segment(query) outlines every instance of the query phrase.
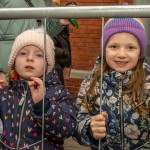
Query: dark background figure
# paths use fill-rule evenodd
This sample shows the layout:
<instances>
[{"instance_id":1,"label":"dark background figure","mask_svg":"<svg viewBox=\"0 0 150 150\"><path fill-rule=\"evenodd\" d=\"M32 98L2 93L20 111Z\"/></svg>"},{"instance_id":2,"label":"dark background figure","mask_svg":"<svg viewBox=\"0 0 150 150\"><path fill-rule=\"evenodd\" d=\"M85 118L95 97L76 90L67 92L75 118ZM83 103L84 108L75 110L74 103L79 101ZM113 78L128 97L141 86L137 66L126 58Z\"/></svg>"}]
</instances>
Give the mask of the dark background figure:
<instances>
[{"instance_id":1,"label":"dark background figure","mask_svg":"<svg viewBox=\"0 0 150 150\"><path fill-rule=\"evenodd\" d=\"M57 71L59 76L62 83L63 84L64 84L64 80L63 69L66 67L70 68L71 66L71 48L69 38L69 28L70 27L66 26L61 33L60 33L55 37L53 39L55 46L55 68Z\"/></svg>"},{"instance_id":2,"label":"dark background figure","mask_svg":"<svg viewBox=\"0 0 150 150\"><path fill-rule=\"evenodd\" d=\"M69 32L69 27L67 24L64 28L57 36L53 37L53 39L55 46L55 68L57 71L60 79L62 83L63 84L64 84L64 80L65 76L70 76L71 66L72 59L71 58L71 49L69 35L70 35ZM75 2L70 2L65 5L67 6L77 6Z\"/></svg>"}]
</instances>

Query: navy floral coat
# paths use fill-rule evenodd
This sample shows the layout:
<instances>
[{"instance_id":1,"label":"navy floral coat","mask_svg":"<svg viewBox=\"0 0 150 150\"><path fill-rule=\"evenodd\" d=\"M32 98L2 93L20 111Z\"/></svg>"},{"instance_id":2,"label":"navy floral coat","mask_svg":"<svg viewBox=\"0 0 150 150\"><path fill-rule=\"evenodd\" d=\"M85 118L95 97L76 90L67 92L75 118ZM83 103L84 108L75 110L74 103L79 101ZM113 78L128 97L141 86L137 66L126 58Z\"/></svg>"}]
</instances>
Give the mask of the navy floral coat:
<instances>
[{"instance_id":1,"label":"navy floral coat","mask_svg":"<svg viewBox=\"0 0 150 150\"><path fill-rule=\"evenodd\" d=\"M129 80L130 76L133 75L131 71L126 72L126 76L124 79L120 79L122 76L122 74L111 70L106 74L104 74L102 90L102 103L101 107L102 111L108 112L108 116L106 120L106 137L102 139L99 147L99 141L95 140L92 136L91 131L89 126L92 116L99 114L100 110L100 97L98 97L91 113L84 107L81 104L83 100L86 90L89 84L90 77L88 77L82 82L81 86L76 103L78 107L78 113L77 118L78 124L77 129L74 135L80 144L85 145L90 147L94 150L96 150L100 147L101 150L150 150L150 118L145 118L139 115L128 102L130 101L130 97L127 95L123 96L123 101L120 96L122 89L126 84ZM146 63L144 63L144 66L146 74L146 80L147 98L145 104L148 108L150 101L150 66ZM98 80L96 85L95 90L100 93L99 89L100 84ZM93 100L91 96L91 101Z\"/></svg>"},{"instance_id":2,"label":"navy floral coat","mask_svg":"<svg viewBox=\"0 0 150 150\"><path fill-rule=\"evenodd\" d=\"M31 93L27 85L26 81L20 80L18 81L14 81L10 83L8 87L3 87L3 89L0 89L0 118L3 124L3 129L2 136L0 142L0 150L42 150L42 105L42 101L36 104L33 104ZM76 121L75 112L75 108L74 101L71 96L67 89L62 85L58 79L57 74L53 69L47 76L45 84L46 88L46 92L44 110L44 150L63 150L63 140L68 137L72 135L74 131ZM21 103L23 97L24 99L24 103Z\"/></svg>"}]
</instances>

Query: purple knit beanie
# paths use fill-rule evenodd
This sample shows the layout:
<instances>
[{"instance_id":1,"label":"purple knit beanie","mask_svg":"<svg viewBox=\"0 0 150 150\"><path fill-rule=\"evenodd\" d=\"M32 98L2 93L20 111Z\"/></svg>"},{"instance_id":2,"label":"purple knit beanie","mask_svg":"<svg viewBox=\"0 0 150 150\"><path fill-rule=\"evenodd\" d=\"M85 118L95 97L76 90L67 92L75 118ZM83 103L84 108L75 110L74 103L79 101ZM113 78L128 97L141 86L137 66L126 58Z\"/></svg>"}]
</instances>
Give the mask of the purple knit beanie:
<instances>
[{"instance_id":1,"label":"purple knit beanie","mask_svg":"<svg viewBox=\"0 0 150 150\"><path fill-rule=\"evenodd\" d=\"M140 54L141 58L143 58L145 53L147 42L146 34L145 31L144 27L143 22L140 18L113 18L109 19L106 23L104 27L104 52L107 44L107 43L111 36L117 33L126 32L132 34L134 36L135 36L139 43L141 49L141 53Z\"/></svg>"}]
</instances>

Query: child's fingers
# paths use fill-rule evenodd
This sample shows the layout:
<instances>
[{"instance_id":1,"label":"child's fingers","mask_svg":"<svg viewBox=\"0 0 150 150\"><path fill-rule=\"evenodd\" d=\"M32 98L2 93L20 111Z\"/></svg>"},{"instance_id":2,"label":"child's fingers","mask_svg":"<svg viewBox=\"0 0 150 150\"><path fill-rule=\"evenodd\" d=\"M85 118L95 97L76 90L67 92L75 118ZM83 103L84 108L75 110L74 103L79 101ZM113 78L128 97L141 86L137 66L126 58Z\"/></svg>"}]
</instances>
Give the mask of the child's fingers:
<instances>
[{"instance_id":1,"label":"child's fingers","mask_svg":"<svg viewBox=\"0 0 150 150\"><path fill-rule=\"evenodd\" d=\"M43 81L39 78L35 77L31 77L31 80L33 80L36 86L37 85L38 86L43 84Z\"/></svg>"},{"instance_id":2,"label":"child's fingers","mask_svg":"<svg viewBox=\"0 0 150 150\"><path fill-rule=\"evenodd\" d=\"M34 77L31 77L31 80L33 81L29 81L28 84L30 88L38 89L36 88L42 85L42 80L38 78Z\"/></svg>"},{"instance_id":3,"label":"child's fingers","mask_svg":"<svg viewBox=\"0 0 150 150\"><path fill-rule=\"evenodd\" d=\"M3 85L4 81L5 80L1 80L0 78L0 85Z\"/></svg>"},{"instance_id":4,"label":"child's fingers","mask_svg":"<svg viewBox=\"0 0 150 150\"><path fill-rule=\"evenodd\" d=\"M107 116L107 113L106 112L102 112L102 113L92 117L90 125L91 129L94 139L96 139L96 140L104 138L106 135L106 124L105 120Z\"/></svg>"},{"instance_id":5,"label":"child's fingers","mask_svg":"<svg viewBox=\"0 0 150 150\"><path fill-rule=\"evenodd\" d=\"M44 86L43 85L43 81L39 78L35 77L31 77L31 80L33 81L29 81L28 84L30 88L31 91L37 91L41 92L42 91L43 93Z\"/></svg>"},{"instance_id":6,"label":"child's fingers","mask_svg":"<svg viewBox=\"0 0 150 150\"><path fill-rule=\"evenodd\" d=\"M31 86L35 85L35 82L33 81L28 81L28 85Z\"/></svg>"},{"instance_id":7,"label":"child's fingers","mask_svg":"<svg viewBox=\"0 0 150 150\"><path fill-rule=\"evenodd\" d=\"M105 121L97 121L93 120L95 121L91 121L90 126L93 127L105 127L106 125Z\"/></svg>"},{"instance_id":8,"label":"child's fingers","mask_svg":"<svg viewBox=\"0 0 150 150\"><path fill-rule=\"evenodd\" d=\"M35 77L31 77L31 81L28 82L29 87L31 91L33 102L36 103L40 101L41 101L41 100L43 97L43 93L44 89L43 82L40 78Z\"/></svg>"},{"instance_id":9,"label":"child's fingers","mask_svg":"<svg viewBox=\"0 0 150 150\"><path fill-rule=\"evenodd\" d=\"M94 133L93 136L95 140L98 140L104 138L106 136L106 132L104 133Z\"/></svg>"},{"instance_id":10,"label":"child's fingers","mask_svg":"<svg viewBox=\"0 0 150 150\"><path fill-rule=\"evenodd\" d=\"M107 116L107 113L106 112L102 112L102 113L97 115L93 117L92 116L92 120L99 121L104 121Z\"/></svg>"},{"instance_id":11,"label":"child's fingers","mask_svg":"<svg viewBox=\"0 0 150 150\"><path fill-rule=\"evenodd\" d=\"M29 81L28 84L31 91L35 89L35 82L33 81Z\"/></svg>"},{"instance_id":12,"label":"child's fingers","mask_svg":"<svg viewBox=\"0 0 150 150\"><path fill-rule=\"evenodd\" d=\"M101 115L103 115L105 118L109 115L105 112L102 112Z\"/></svg>"},{"instance_id":13,"label":"child's fingers","mask_svg":"<svg viewBox=\"0 0 150 150\"><path fill-rule=\"evenodd\" d=\"M0 78L0 88L2 88L2 86L7 86L8 84L8 82L4 80L1 80Z\"/></svg>"},{"instance_id":14,"label":"child's fingers","mask_svg":"<svg viewBox=\"0 0 150 150\"><path fill-rule=\"evenodd\" d=\"M99 128L95 128L93 131L93 132L101 134L106 133L106 127L97 127Z\"/></svg>"},{"instance_id":15,"label":"child's fingers","mask_svg":"<svg viewBox=\"0 0 150 150\"><path fill-rule=\"evenodd\" d=\"M8 84L4 82L6 81L0 79L0 88L2 88L2 86L6 86Z\"/></svg>"},{"instance_id":16,"label":"child's fingers","mask_svg":"<svg viewBox=\"0 0 150 150\"><path fill-rule=\"evenodd\" d=\"M95 137L93 138L97 140L100 139L104 138L106 135L106 126L105 121L93 121L92 123L91 121L90 128L91 126L92 136Z\"/></svg>"}]
</instances>

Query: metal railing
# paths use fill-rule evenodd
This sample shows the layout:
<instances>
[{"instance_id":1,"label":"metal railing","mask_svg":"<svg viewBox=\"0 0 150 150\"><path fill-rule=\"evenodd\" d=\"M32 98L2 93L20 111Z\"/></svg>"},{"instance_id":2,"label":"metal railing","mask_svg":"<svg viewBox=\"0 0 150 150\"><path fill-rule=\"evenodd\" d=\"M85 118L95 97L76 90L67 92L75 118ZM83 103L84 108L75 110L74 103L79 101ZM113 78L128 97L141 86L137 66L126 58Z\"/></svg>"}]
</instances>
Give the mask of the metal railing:
<instances>
[{"instance_id":1,"label":"metal railing","mask_svg":"<svg viewBox=\"0 0 150 150\"><path fill-rule=\"evenodd\" d=\"M0 20L17 19L38 19L57 18L104 18L108 17L106 18L114 17L112 18L121 17L127 17L131 18L135 17L146 18L150 18L150 5L134 5L130 6L124 5L126 6L86 6L66 7L51 7L31 8L5 8L0 9ZM44 111L44 106L43 108L43 113Z\"/></svg>"},{"instance_id":2,"label":"metal railing","mask_svg":"<svg viewBox=\"0 0 150 150\"><path fill-rule=\"evenodd\" d=\"M10 8L0 9L0 19L33 19L52 18L89 18L114 17L114 18L119 17L134 17L149 18L150 16L150 5L132 5L128 6L127 5L123 6L86 6L66 7L52 7L24 8Z\"/></svg>"}]
</instances>

